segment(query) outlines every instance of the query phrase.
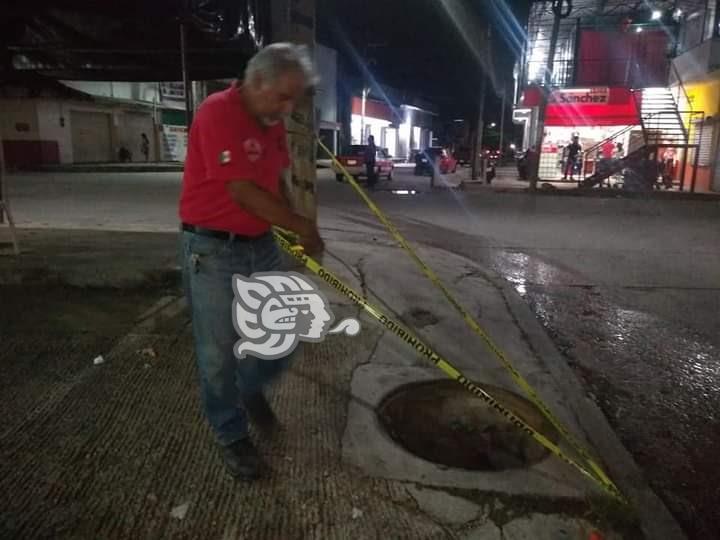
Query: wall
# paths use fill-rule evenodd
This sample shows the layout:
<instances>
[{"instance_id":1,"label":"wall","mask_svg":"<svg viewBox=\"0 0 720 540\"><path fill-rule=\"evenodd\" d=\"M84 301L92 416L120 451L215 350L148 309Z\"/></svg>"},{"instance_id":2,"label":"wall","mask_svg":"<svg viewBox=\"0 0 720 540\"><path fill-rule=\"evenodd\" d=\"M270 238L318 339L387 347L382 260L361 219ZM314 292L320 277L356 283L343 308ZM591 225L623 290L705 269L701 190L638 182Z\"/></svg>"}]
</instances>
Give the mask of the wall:
<instances>
[{"instance_id":1,"label":"wall","mask_svg":"<svg viewBox=\"0 0 720 540\"><path fill-rule=\"evenodd\" d=\"M370 99L366 99L365 108L365 116L383 120L390 122L393 122L394 118L393 110L386 103ZM362 115L362 98L354 96L352 99L352 108L351 110L353 115Z\"/></svg>"},{"instance_id":2,"label":"wall","mask_svg":"<svg viewBox=\"0 0 720 540\"><path fill-rule=\"evenodd\" d=\"M6 164L9 168L33 166L42 163L59 163L58 146L55 141L43 139L40 132L36 106L38 101L29 99L5 99L0 101L0 128L2 135L4 156Z\"/></svg>"},{"instance_id":3,"label":"wall","mask_svg":"<svg viewBox=\"0 0 720 540\"><path fill-rule=\"evenodd\" d=\"M56 141L58 146L59 163L68 164L73 162L73 153L71 135L69 114L65 110L66 104L59 101L42 100L37 102L37 113L40 138L44 140L52 141ZM61 127L61 117L65 125Z\"/></svg>"},{"instance_id":4,"label":"wall","mask_svg":"<svg viewBox=\"0 0 720 540\"><path fill-rule=\"evenodd\" d=\"M373 135L377 146L386 146L383 136L383 129L390 127L390 122L383 120L366 116L364 119L359 115L352 114L351 122L352 144L367 144L367 139L365 135ZM364 127L365 133L361 138L361 127Z\"/></svg>"},{"instance_id":5,"label":"wall","mask_svg":"<svg viewBox=\"0 0 720 540\"><path fill-rule=\"evenodd\" d=\"M337 52L333 49L317 44L315 52L315 61L321 80L316 90L315 101L315 106L319 111L319 120L333 123L337 122Z\"/></svg>"},{"instance_id":6,"label":"wall","mask_svg":"<svg viewBox=\"0 0 720 540\"><path fill-rule=\"evenodd\" d=\"M706 116L714 116L720 113L720 71L717 72L714 80L686 84L685 88L692 105L692 109L698 111L703 111Z\"/></svg>"},{"instance_id":7,"label":"wall","mask_svg":"<svg viewBox=\"0 0 720 540\"><path fill-rule=\"evenodd\" d=\"M720 70L710 75L713 79L701 82L686 84L685 88L693 110L704 112L704 117L712 116L716 120L710 124L714 126L712 146L713 161L707 166L698 166L696 181L696 191L702 192L711 191L720 191L720 185L713 181L718 175L720 168L720 159L718 145L720 138L720 123L719 119L720 113ZM686 174L686 185L689 185L689 180L692 176L692 162L687 165Z\"/></svg>"},{"instance_id":8,"label":"wall","mask_svg":"<svg viewBox=\"0 0 720 540\"><path fill-rule=\"evenodd\" d=\"M720 70L720 38L715 38L704 42L698 46L673 59L673 63L678 72L681 80L686 83L705 80L712 77L712 72L716 70ZM671 82L674 84L676 80L675 74L671 72Z\"/></svg>"},{"instance_id":9,"label":"wall","mask_svg":"<svg viewBox=\"0 0 720 540\"><path fill-rule=\"evenodd\" d=\"M140 133L145 131L150 139L150 160L162 159L161 150L157 143L160 137L155 135L152 118L152 108L133 110L127 106L76 101L63 101L59 99L1 99L0 104L0 128L6 152L6 159L9 166L22 165L26 166L47 163L71 164L74 160L72 141L72 126L71 111L98 111L112 114L111 142L113 155L116 156L119 146L123 144L130 147L135 161L144 159L140 151ZM18 131L15 126L19 123L27 125L28 130ZM102 90L102 85L96 85L95 90Z\"/></svg>"},{"instance_id":10,"label":"wall","mask_svg":"<svg viewBox=\"0 0 720 540\"><path fill-rule=\"evenodd\" d=\"M34 101L25 99L4 99L0 101L0 127L2 130L2 138L6 141L18 140L23 141L33 141L39 139L37 115Z\"/></svg>"},{"instance_id":11,"label":"wall","mask_svg":"<svg viewBox=\"0 0 720 540\"><path fill-rule=\"evenodd\" d=\"M123 146L129 149L132 153L132 160L136 162L144 161L144 157L141 151L141 134L145 132L150 142L149 160L153 162L156 158L155 131L155 126L153 122L151 111L123 111L116 111L117 122L116 123L116 143L117 147Z\"/></svg>"}]
</instances>

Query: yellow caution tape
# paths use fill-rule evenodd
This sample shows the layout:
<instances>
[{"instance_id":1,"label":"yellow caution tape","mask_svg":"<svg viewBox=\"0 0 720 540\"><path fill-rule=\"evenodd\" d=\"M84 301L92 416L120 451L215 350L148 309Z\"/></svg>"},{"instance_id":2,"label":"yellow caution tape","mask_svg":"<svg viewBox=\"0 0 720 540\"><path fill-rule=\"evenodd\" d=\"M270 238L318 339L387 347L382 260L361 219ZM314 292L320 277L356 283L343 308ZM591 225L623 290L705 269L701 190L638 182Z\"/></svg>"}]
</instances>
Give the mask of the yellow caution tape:
<instances>
[{"instance_id":1,"label":"yellow caution tape","mask_svg":"<svg viewBox=\"0 0 720 540\"><path fill-rule=\"evenodd\" d=\"M324 279L330 275L333 286L348 296L400 337L413 346L419 346L424 353L447 374L476 395L484 399L515 423L516 418L521 422L520 426L551 452L580 470L583 474L591 478L606 491L622 501L626 502L617 487L585 449L544 403L532 387L513 366L504 353L490 338L482 328L452 295L439 278L418 256L395 227L367 195L330 150L318 138L317 142L327 154L371 210L386 227L393 237L415 262L432 283L436 285L473 331L481 337L484 342L503 365L519 387L584 461L588 468L578 463L562 453L558 447L541 434L534 430L510 411L503 407L485 391L469 381L451 364L439 356L400 325L390 319L368 304L366 300L346 286L320 265L302 253L302 246L291 245L287 238L275 233L284 248L297 257L311 270Z\"/></svg>"},{"instance_id":2,"label":"yellow caution tape","mask_svg":"<svg viewBox=\"0 0 720 540\"><path fill-rule=\"evenodd\" d=\"M622 502L626 502L622 494L612 482L596 476L590 469L568 456L560 447L534 428L477 384L471 381L458 369L431 348L400 323L387 316L360 294L344 283L331 272L305 253L302 247L292 240L293 234L276 226L274 235L282 248L329 285L350 299L415 350L420 355L431 361L449 377L480 398L496 411L504 416L514 425L529 435L550 452L579 471L585 476L599 485L603 490Z\"/></svg>"},{"instance_id":3,"label":"yellow caution tape","mask_svg":"<svg viewBox=\"0 0 720 540\"><path fill-rule=\"evenodd\" d=\"M449 302L460 314L470 329L480 336L490 350L498 359L528 398L542 413L587 463L601 481L613 484L610 479L589 453L559 420L552 413L525 378L517 371L500 348L496 345L482 328L454 297L437 276L419 257L397 229L367 195L330 150L317 138L318 144L329 156L370 209L385 226L393 237L415 262L432 283L437 286Z\"/></svg>"}]
</instances>

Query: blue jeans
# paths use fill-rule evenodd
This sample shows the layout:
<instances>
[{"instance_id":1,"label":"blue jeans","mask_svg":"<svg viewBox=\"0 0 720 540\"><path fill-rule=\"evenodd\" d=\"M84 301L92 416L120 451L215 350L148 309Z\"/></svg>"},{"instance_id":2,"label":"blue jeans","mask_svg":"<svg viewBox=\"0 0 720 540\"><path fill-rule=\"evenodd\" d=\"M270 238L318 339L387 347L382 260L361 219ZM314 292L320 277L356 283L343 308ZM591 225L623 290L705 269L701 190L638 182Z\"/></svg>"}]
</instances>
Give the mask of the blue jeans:
<instances>
[{"instance_id":1,"label":"blue jeans","mask_svg":"<svg viewBox=\"0 0 720 540\"><path fill-rule=\"evenodd\" d=\"M181 235L181 258L184 290L190 310L202 401L205 415L219 443L226 446L248 436L248 420L241 403L248 397L259 392L286 368L289 358L269 361L250 357L240 360L233 353L234 346L241 337L235 330L232 319L232 305L234 298L232 275L237 274L249 276L257 272L282 270L280 252L271 233L254 240L231 239L223 240L183 231Z\"/></svg>"}]
</instances>

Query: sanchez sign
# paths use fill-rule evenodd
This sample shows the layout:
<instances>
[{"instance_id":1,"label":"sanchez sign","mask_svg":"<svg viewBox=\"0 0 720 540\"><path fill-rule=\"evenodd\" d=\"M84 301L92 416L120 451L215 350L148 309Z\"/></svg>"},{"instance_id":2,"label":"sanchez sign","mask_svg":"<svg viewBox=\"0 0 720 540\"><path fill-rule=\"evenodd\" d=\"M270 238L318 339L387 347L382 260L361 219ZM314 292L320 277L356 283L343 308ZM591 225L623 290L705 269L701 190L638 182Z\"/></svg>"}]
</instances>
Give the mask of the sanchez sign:
<instances>
[{"instance_id":1,"label":"sanchez sign","mask_svg":"<svg viewBox=\"0 0 720 540\"><path fill-rule=\"evenodd\" d=\"M557 90L553 91L550 96L549 103L566 104L597 104L604 105L608 104L609 92L609 88L605 87L594 87L592 88L582 88L578 89L574 88Z\"/></svg>"}]
</instances>

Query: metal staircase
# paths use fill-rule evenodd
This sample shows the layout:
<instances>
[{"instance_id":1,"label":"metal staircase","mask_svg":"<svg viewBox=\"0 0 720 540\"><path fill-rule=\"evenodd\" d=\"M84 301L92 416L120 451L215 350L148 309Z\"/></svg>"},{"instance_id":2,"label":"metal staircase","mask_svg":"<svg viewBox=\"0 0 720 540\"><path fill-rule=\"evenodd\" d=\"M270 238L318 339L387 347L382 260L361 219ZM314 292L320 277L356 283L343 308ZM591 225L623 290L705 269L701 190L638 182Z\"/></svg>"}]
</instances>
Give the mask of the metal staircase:
<instances>
[{"instance_id":1,"label":"metal staircase","mask_svg":"<svg viewBox=\"0 0 720 540\"><path fill-rule=\"evenodd\" d=\"M597 165L591 173L584 176L579 186L588 188L600 185L609 178L622 173L626 176L648 175L652 177L657 168L657 153L660 148L684 148L681 186L684 181L685 167L688 150L697 147L697 134L694 127L694 120L702 117L703 113L694 111L681 111L678 105L679 98L668 88L646 88L633 91L639 115L639 126L629 126L614 134L587 150L583 154L583 163L593 160L605 145L612 143L615 147L618 141L623 140L629 131L641 129L642 139L629 147L626 155L618 158L601 160L596 161ZM688 117L687 127L683 120L683 114ZM685 92L681 84L680 89Z\"/></svg>"},{"instance_id":2,"label":"metal staircase","mask_svg":"<svg viewBox=\"0 0 720 540\"><path fill-rule=\"evenodd\" d=\"M684 145L688 144L688 134L681 117L674 95L669 88L647 88L633 92L640 111L640 120L645 136L646 144L653 146L665 146Z\"/></svg>"}]
</instances>

